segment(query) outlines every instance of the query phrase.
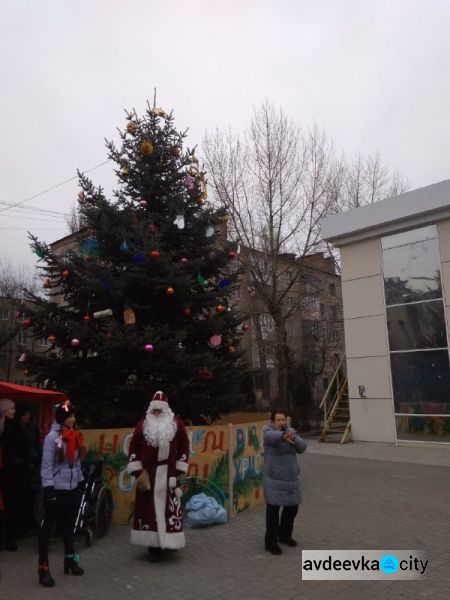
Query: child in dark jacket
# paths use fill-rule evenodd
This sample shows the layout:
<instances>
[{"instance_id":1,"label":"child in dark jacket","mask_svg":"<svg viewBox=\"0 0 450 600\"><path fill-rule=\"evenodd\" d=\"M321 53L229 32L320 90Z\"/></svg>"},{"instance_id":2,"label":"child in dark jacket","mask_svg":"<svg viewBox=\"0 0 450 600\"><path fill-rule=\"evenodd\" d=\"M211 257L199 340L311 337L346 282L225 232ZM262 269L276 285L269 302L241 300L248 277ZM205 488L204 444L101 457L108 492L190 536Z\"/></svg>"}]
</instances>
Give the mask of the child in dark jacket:
<instances>
[{"instance_id":1,"label":"child in dark jacket","mask_svg":"<svg viewBox=\"0 0 450 600\"><path fill-rule=\"evenodd\" d=\"M51 587L56 583L49 572L48 555L48 545L50 536L57 519L61 521L62 532L65 549L64 570L66 574L70 572L74 575L82 575L84 571L78 564L79 558L74 549L74 526L80 499L80 487L83 481L79 452L82 445L82 435L74 429L75 423L75 408L67 401L55 407L55 422L52 427L44 442L41 471L41 476L44 495L44 517L41 527L39 538L39 583L45 587Z\"/></svg>"}]
</instances>

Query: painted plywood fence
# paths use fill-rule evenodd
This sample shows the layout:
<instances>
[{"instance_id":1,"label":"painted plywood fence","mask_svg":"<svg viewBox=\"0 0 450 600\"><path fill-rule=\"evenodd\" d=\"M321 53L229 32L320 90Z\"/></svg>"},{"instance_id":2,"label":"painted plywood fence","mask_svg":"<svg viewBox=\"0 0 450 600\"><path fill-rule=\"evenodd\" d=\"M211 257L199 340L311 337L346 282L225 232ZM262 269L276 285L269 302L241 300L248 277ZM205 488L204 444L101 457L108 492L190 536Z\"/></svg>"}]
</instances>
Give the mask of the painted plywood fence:
<instances>
[{"instance_id":1,"label":"painted plywood fence","mask_svg":"<svg viewBox=\"0 0 450 600\"><path fill-rule=\"evenodd\" d=\"M195 426L187 428L190 441L190 456L188 473L182 481L185 502L193 494L203 492L216 498L226 509L230 516L259 504L263 501L262 485L262 429L265 422L256 422L241 424L230 424L222 426ZM82 452L83 460L89 461L103 458L103 482L111 489L114 500L113 522L117 524L127 523L131 518L133 512L134 496L134 479L128 475L126 471L128 448L133 431L129 429L83 430L84 446Z\"/></svg>"}]
</instances>

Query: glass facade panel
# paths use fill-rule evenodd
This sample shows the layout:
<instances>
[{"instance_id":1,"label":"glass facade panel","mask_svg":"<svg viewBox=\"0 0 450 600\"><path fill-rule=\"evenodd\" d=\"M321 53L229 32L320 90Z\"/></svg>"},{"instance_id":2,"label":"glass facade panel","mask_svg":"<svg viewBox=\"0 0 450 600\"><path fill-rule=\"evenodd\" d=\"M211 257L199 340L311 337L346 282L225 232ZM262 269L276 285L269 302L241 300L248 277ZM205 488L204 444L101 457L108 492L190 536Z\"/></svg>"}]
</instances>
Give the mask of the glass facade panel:
<instances>
[{"instance_id":1,"label":"glass facade panel","mask_svg":"<svg viewBox=\"0 0 450 600\"><path fill-rule=\"evenodd\" d=\"M401 440L443 441L450 442L450 369L444 305L440 273L440 260L436 226L433 225L382 238L382 250L386 309L397 438Z\"/></svg>"},{"instance_id":2,"label":"glass facade panel","mask_svg":"<svg viewBox=\"0 0 450 600\"><path fill-rule=\"evenodd\" d=\"M447 349L443 350L422 351L403 353L390 353L395 412L411 414L450 414L450 380L449 357Z\"/></svg>"},{"instance_id":3,"label":"glass facade panel","mask_svg":"<svg viewBox=\"0 0 450 600\"><path fill-rule=\"evenodd\" d=\"M446 416L395 416L396 424L397 436L399 440L408 441L422 441L443 442L450 443L450 417Z\"/></svg>"},{"instance_id":4,"label":"glass facade panel","mask_svg":"<svg viewBox=\"0 0 450 600\"><path fill-rule=\"evenodd\" d=\"M394 248L383 251L384 280L386 299L386 305L398 304L442 298L442 291L439 266L438 241L434 239Z\"/></svg>"},{"instance_id":5,"label":"glass facade panel","mask_svg":"<svg viewBox=\"0 0 450 600\"><path fill-rule=\"evenodd\" d=\"M433 239L437 237L436 228L435 224L430 226L419 228L388 236L383 237L381 241L382 249L384 250L390 248L401 246L430 239Z\"/></svg>"},{"instance_id":6,"label":"glass facade panel","mask_svg":"<svg viewBox=\"0 0 450 600\"><path fill-rule=\"evenodd\" d=\"M444 308L442 300L388 307L386 311L387 315L388 332L390 351L396 351L430 348L443 348L447 347L446 325L445 323Z\"/></svg>"}]
</instances>

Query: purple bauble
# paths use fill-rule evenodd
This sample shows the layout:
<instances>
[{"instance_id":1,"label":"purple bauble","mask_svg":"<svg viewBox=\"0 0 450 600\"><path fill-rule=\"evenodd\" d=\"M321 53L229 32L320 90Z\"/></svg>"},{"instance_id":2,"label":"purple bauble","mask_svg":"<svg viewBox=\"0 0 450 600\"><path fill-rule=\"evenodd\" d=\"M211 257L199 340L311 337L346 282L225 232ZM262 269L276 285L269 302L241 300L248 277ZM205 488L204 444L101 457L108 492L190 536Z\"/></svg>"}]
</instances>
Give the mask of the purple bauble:
<instances>
[{"instance_id":1,"label":"purple bauble","mask_svg":"<svg viewBox=\"0 0 450 600\"><path fill-rule=\"evenodd\" d=\"M80 340L76 338L73 338L71 341L71 345L74 347L78 347L80 344Z\"/></svg>"},{"instance_id":2,"label":"purple bauble","mask_svg":"<svg viewBox=\"0 0 450 600\"><path fill-rule=\"evenodd\" d=\"M147 344L144 346L144 350L147 352L152 352L154 350L154 346L151 344Z\"/></svg>"}]
</instances>

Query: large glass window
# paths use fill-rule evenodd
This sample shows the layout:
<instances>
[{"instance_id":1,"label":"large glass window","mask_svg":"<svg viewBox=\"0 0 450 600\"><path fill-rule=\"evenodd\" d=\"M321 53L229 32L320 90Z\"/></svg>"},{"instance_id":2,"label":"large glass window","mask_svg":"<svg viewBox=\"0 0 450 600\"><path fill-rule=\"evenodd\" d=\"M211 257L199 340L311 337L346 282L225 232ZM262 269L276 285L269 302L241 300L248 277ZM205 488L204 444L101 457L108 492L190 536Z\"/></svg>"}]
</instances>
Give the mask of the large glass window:
<instances>
[{"instance_id":1,"label":"large glass window","mask_svg":"<svg viewBox=\"0 0 450 600\"><path fill-rule=\"evenodd\" d=\"M440 272L440 261L436 226L429 226L382 238L382 253L386 309L396 424L398 439L416 440L431 439L438 441L449 441L450 409L450 369L444 305Z\"/></svg>"}]
</instances>

